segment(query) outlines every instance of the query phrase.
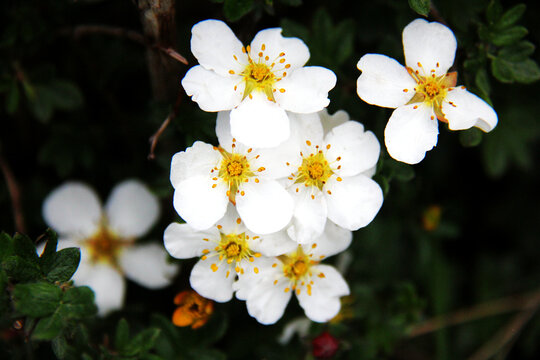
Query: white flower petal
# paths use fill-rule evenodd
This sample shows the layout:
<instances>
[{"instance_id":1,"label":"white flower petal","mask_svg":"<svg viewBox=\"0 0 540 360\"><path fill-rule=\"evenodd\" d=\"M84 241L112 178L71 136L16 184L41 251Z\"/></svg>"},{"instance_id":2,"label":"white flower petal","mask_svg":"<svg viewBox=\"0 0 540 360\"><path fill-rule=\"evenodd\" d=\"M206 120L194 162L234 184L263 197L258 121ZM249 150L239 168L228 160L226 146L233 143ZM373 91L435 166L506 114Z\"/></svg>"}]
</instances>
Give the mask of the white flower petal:
<instances>
[{"instance_id":1,"label":"white flower petal","mask_svg":"<svg viewBox=\"0 0 540 360\"><path fill-rule=\"evenodd\" d=\"M251 98L247 97L237 108L231 111L230 116L231 121L230 124L232 136L238 141L249 147L256 147L263 148L274 147L288 139L290 135L289 120L285 111L275 103L269 100L262 94L254 92Z\"/></svg>"},{"instance_id":2,"label":"white flower petal","mask_svg":"<svg viewBox=\"0 0 540 360\"><path fill-rule=\"evenodd\" d=\"M300 244L311 243L323 233L327 217L327 207L325 198L321 191L312 189L299 184L299 191L297 194L295 190L291 190L295 205L293 219L287 231L291 238Z\"/></svg>"},{"instance_id":3,"label":"white flower petal","mask_svg":"<svg viewBox=\"0 0 540 360\"><path fill-rule=\"evenodd\" d=\"M98 308L98 313L100 316L104 316L115 310L121 309L124 301L125 291L125 281L123 277L118 271L108 264L99 263L91 266L91 276L87 276L82 280L74 277L75 284L79 286L88 286L94 291L95 297L95 302Z\"/></svg>"},{"instance_id":4,"label":"white flower petal","mask_svg":"<svg viewBox=\"0 0 540 360\"><path fill-rule=\"evenodd\" d=\"M274 286L272 277L268 277L263 281L259 282L251 291L246 301L248 313L259 322L266 325L273 324L277 322L282 317L286 307L291 297L291 291L286 292L284 291L289 285L288 279L282 277Z\"/></svg>"},{"instance_id":5,"label":"white flower petal","mask_svg":"<svg viewBox=\"0 0 540 360\"><path fill-rule=\"evenodd\" d=\"M293 71L274 86L278 91L274 92L274 96L278 105L289 111L300 113L313 113L321 110L329 105L328 92L336 85L336 75L330 70L322 67L314 66L301 68Z\"/></svg>"},{"instance_id":6,"label":"white flower petal","mask_svg":"<svg viewBox=\"0 0 540 360\"><path fill-rule=\"evenodd\" d=\"M116 233L122 237L129 238L136 238L145 235L155 223L159 217L160 211L159 204L156 196L151 193L145 185L138 181L134 180L128 180L117 185L112 191L105 208L110 228Z\"/></svg>"},{"instance_id":7,"label":"white flower petal","mask_svg":"<svg viewBox=\"0 0 540 360\"><path fill-rule=\"evenodd\" d=\"M238 279L233 283L233 288L235 292L237 298L241 300L246 300L251 292L259 282L263 281L268 276L273 276L277 275L277 269L271 266L275 263L280 263L275 257L262 257L253 259L255 263L259 270L259 274L252 271L242 273L238 275Z\"/></svg>"},{"instance_id":8,"label":"white flower petal","mask_svg":"<svg viewBox=\"0 0 540 360\"><path fill-rule=\"evenodd\" d=\"M294 251L297 247L297 243L289 238L289 237L285 231L280 231L275 233L266 235L258 236L257 239L253 239L253 236L250 236L252 240L250 241L249 246L252 251L259 252L265 256L277 256L285 254Z\"/></svg>"},{"instance_id":9,"label":"white flower petal","mask_svg":"<svg viewBox=\"0 0 540 360\"><path fill-rule=\"evenodd\" d=\"M468 129L474 126L479 128L485 132L493 130L497 124L498 118L492 107L480 98L464 89L457 87L448 92L442 107L442 111L448 121L449 128L452 130L461 130Z\"/></svg>"},{"instance_id":10,"label":"white flower petal","mask_svg":"<svg viewBox=\"0 0 540 360\"><path fill-rule=\"evenodd\" d=\"M232 285L236 276L234 272L231 272L227 278L227 271L229 271L229 265L225 263L217 267L216 271L212 270L211 265L215 263L218 259L216 257L205 260L199 260L194 266L190 276L190 283L192 288L202 296L217 302L227 302L233 297L233 289Z\"/></svg>"},{"instance_id":11,"label":"white flower petal","mask_svg":"<svg viewBox=\"0 0 540 360\"><path fill-rule=\"evenodd\" d=\"M319 114L325 136L329 132L335 127L340 125L350 120L349 114L345 110L340 110L330 115L326 108L317 113Z\"/></svg>"},{"instance_id":12,"label":"white flower petal","mask_svg":"<svg viewBox=\"0 0 540 360\"><path fill-rule=\"evenodd\" d=\"M308 60L310 56L309 50L303 41L297 38L286 38L281 35L282 28L270 28L258 32L251 43L251 49L250 54L252 59L257 62L261 52L263 60L268 55L267 64L275 63L276 65L273 70L277 68L285 70L285 65L290 64L290 70L302 67ZM281 63L282 59L286 60ZM285 54L282 56L279 54Z\"/></svg>"},{"instance_id":13,"label":"white flower petal","mask_svg":"<svg viewBox=\"0 0 540 360\"><path fill-rule=\"evenodd\" d=\"M375 135L370 131L364 131L363 125L354 121L349 121L332 129L328 134L325 139L326 146L331 145L326 154L328 160L331 161L340 158L340 160L334 163L334 167L341 164L341 168L334 171L339 175L344 176L352 176L369 169L375 166L379 158L380 150L380 145Z\"/></svg>"},{"instance_id":14,"label":"white flower petal","mask_svg":"<svg viewBox=\"0 0 540 360\"><path fill-rule=\"evenodd\" d=\"M267 234L279 231L285 227L291 219L293 211L293 200L287 191L277 182L273 180L262 180L258 183L252 182L242 184L241 190L245 192L244 196L236 194L236 202L237 210L248 229L259 234Z\"/></svg>"},{"instance_id":15,"label":"white flower petal","mask_svg":"<svg viewBox=\"0 0 540 360\"><path fill-rule=\"evenodd\" d=\"M212 145L197 140L191 147L189 147L184 151L176 153L172 158L171 165L170 181L174 188L183 181L192 176L209 174L212 168L213 168L218 164L222 157L218 150L217 152Z\"/></svg>"},{"instance_id":16,"label":"white flower petal","mask_svg":"<svg viewBox=\"0 0 540 360\"><path fill-rule=\"evenodd\" d=\"M348 248L352 240L352 232L339 226L338 226L331 221L327 221L323 233L315 240L313 245L307 251L316 258L328 257L332 256L341 252Z\"/></svg>"},{"instance_id":17,"label":"white flower petal","mask_svg":"<svg viewBox=\"0 0 540 360\"><path fill-rule=\"evenodd\" d=\"M192 97L193 101L197 102L199 106L203 111L214 112L218 111L229 110L237 106L241 101L244 88L244 84L240 76L225 77L206 69L199 65L191 68L186 74L181 83L187 94Z\"/></svg>"},{"instance_id":18,"label":"white flower petal","mask_svg":"<svg viewBox=\"0 0 540 360\"><path fill-rule=\"evenodd\" d=\"M216 133L220 146L226 149L231 149L233 142L233 137L231 133L230 118L230 111L220 111L217 116L216 123Z\"/></svg>"},{"instance_id":19,"label":"white flower petal","mask_svg":"<svg viewBox=\"0 0 540 360\"><path fill-rule=\"evenodd\" d=\"M359 97L366 102L373 105L390 108L394 108L406 104L415 94L414 88L416 84L415 80L410 76L405 67L400 64L395 60L387 56L376 54L365 54L359 61L356 67L363 72L357 80L357 92Z\"/></svg>"},{"instance_id":20,"label":"white flower petal","mask_svg":"<svg viewBox=\"0 0 540 360\"><path fill-rule=\"evenodd\" d=\"M420 162L425 157L425 153L433 148L437 144L438 128L437 118L430 107L421 104L417 105L412 104L397 108L392 114L385 129L385 142L389 155L396 160L410 164L415 164Z\"/></svg>"},{"instance_id":21,"label":"white flower petal","mask_svg":"<svg viewBox=\"0 0 540 360\"><path fill-rule=\"evenodd\" d=\"M222 21L209 19L195 24L192 29L191 48L192 53L203 67L209 70L213 70L221 76L229 76L232 69L235 73L240 73L247 62L247 56L242 51L242 44L237 38L231 29ZM238 59L236 61L233 55Z\"/></svg>"},{"instance_id":22,"label":"white flower petal","mask_svg":"<svg viewBox=\"0 0 540 360\"><path fill-rule=\"evenodd\" d=\"M223 183L217 183L216 187L212 187L215 183L207 176L194 176L184 181L179 184L174 193L173 203L174 207L180 216L191 226L197 230L204 230L209 228L217 222L225 214L229 200L226 194L227 186Z\"/></svg>"},{"instance_id":23,"label":"white flower petal","mask_svg":"<svg viewBox=\"0 0 540 360\"><path fill-rule=\"evenodd\" d=\"M322 278L316 275L312 277L314 282L310 296L307 291L302 291L297 295L300 305L305 311L307 317L316 322L324 322L328 321L338 314L341 306L339 297L347 295L350 293L348 286L340 274L333 267L326 265L317 265L313 270L319 274L321 273L325 275Z\"/></svg>"},{"instance_id":24,"label":"white flower petal","mask_svg":"<svg viewBox=\"0 0 540 360\"><path fill-rule=\"evenodd\" d=\"M362 175L358 175L353 177L346 177L339 181L332 177L325 186L332 191L330 196L325 194L328 208L328 218L338 225L346 229L353 231L366 226L372 221L382 205L383 199L382 191L378 184L373 180Z\"/></svg>"},{"instance_id":25,"label":"white flower petal","mask_svg":"<svg viewBox=\"0 0 540 360\"><path fill-rule=\"evenodd\" d=\"M85 238L90 236L98 229L102 216L102 211L99 199L95 192L85 184L76 182L69 182L62 185L51 192L44 201L42 210L45 221L49 226L62 235L70 235L77 238Z\"/></svg>"},{"instance_id":26,"label":"white flower petal","mask_svg":"<svg viewBox=\"0 0 540 360\"><path fill-rule=\"evenodd\" d=\"M155 243L147 244L137 245L126 248L120 255L119 260L119 264L123 271L126 277L142 286L151 289L156 289L164 287L170 284L173 278L177 273L179 269L177 264L170 263L166 252L163 247Z\"/></svg>"},{"instance_id":27,"label":"white flower petal","mask_svg":"<svg viewBox=\"0 0 540 360\"><path fill-rule=\"evenodd\" d=\"M436 22L428 22L423 19L416 19L407 25L403 31L403 42L406 65L414 70L418 70L420 76L429 76L433 69L436 76L444 75L453 64L457 46L457 42L453 33L448 27Z\"/></svg>"},{"instance_id":28,"label":"white flower petal","mask_svg":"<svg viewBox=\"0 0 540 360\"><path fill-rule=\"evenodd\" d=\"M309 329L311 325L311 321L307 318L303 317L299 317L287 323L283 329L281 334L276 341L282 345L287 345L295 334L298 334L299 337L302 338L308 335Z\"/></svg>"},{"instance_id":29,"label":"white flower petal","mask_svg":"<svg viewBox=\"0 0 540 360\"><path fill-rule=\"evenodd\" d=\"M201 256L203 250L211 247L211 243L202 239L206 239L218 241L220 238L219 233L215 228L211 228L205 231L197 231L187 224L172 223L165 229L164 236L164 246L168 253L175 258L184 259Z\"/></svg>"}]
</instances>

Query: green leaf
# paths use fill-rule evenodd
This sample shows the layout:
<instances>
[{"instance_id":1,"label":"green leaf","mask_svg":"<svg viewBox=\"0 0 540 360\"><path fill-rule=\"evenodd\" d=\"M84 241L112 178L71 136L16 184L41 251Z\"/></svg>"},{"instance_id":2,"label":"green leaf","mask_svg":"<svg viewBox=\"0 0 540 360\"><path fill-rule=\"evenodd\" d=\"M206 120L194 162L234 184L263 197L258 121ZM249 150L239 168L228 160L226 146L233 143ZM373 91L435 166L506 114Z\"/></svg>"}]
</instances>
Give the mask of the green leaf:
<instances>
[{"instance_id":1,"label":"green leaf","mask_svg":"<svg viewBox=\"0 0 540 360\"><path fill-rule=\"evenodd\" d=\"M32 338L38 340L51 340L56 337L61 333L63 325L61 315L61 311L55 311L52 315L43 318L39 320L32 334Z\"/></svg>"},{"instance_id":2,"label":"green leaf","mask_svg":"<svg viewBox=\"0 0 540 360\"><path fill-rule=\"evenodd\" d=\"M38 264L29 261L18 256L7 256L2 263L2 267L8 276L19 282L26 282L36 280L41 278L42 274Z\"/></svg>"},{"instance_id":3,"label":"green leaf","mask_svg":"<svg viewBox=\"0 0 540 360\"><path fill-rule=\"evenodd\" d=\"M35 117L39 120L43 122L47 122L52 116L54 107L53 101L51 99L50 92L48 88L41 85L37 85L32 88L33 90L33 96L28 97L29 105L30 110Z\"/></svg>"},{"instance_id":4,"label":"green leaf","mask_svg":"<svg viewBox=\"0 0 540 360\"><path fill-rule=\"evenodd\" d=\"M225 0L223 11L225 16L229 21L236 21L245 15L250 12L253 6L253 0Z\"/></svg>"},{"instance_id":5,"label":"green leaf","mask_svg":"<svg viewBox=\"0 0 540 360\"><path fill-rule=\"evenodd\" d=\"M503 8L499 0L491 0L487 8L486 14L488 22L492 24L496 22L501 17L503 10Z\"/></svg>"},{"instance_id":6,"label":"green leaf","mask_svg":"<svg viewBox=\"0 0 540 360\"><path fill-rule=\"evenodd\" d=\"M516 26L511 28L500 31L492 35L491 40L492 43L497 46L501 46L510 45L521 39L528 34L528 30L522 26Z\"/></svg>"},{"instance_id":7,"label":"green leaf","mask_svg":"<svg viewBox=\"0 0 540 360\"><path fill-rule=\"evenodd\" d=\"M59 109L68 111L76 109L80 107L83 103L83 98L82 94L77 86L73 83L69 81L65 80L59 80L57 79L48 84L48 95L54 107Z\"/></svg>"},{"instance_id":8,"label":"green leaf","mask_svg":"<svg viewBox=\"0 0 540 360\"><path fill-rule=\"evenodd\" d=\"M526 5L524 4L519 4L506 11L502 16L497 23L497 27L501 28L505 28L510 26L516 23L523 15L526 9Z\"/></svg>"},{"instance_id":9,"label":"green leaf","mask_svg":"<svg viewBox=\"0 0 540 360\"><path fill-rule=\"evenodd\" d=\"M7 291L8 279L7 275L1 268L0 270L0 315L1 313L0 318L2 317L5 312L7 312L7 309L9 305L9 295Z\"/></svg>"},{"instance_id":10,"label":"green leaf","mask_svg":"<svg viewBox=\"0 0 540 360\"><path fill-rule=\"evenodd\" d=\"M56 233L49 229L46 232L47 242L43 251L40 257L40 264L42 269L50 267L50 264L53 262L57 247L58 242Z\"/></svg>"},{"instance_id":11,"label":"green leaf","mask_svg":"<svg viewBox=\"0 0 540 360\"><path fill-rule=\"evenodd\" d=\"M302 5L302 0L280 0L280 2L286 5L295 7L298 6Z\"/></svg>"},{"instance_id":12,"label":"green leaf","mask_svg":"<svg viewBox=\"0 0 540 360\"><path fill-rule=\"evenodd\" d=\"M283 36L290 37L296 37L304 40L305 42L309 42L309 29L303 25L295 21L286 18L281 20L280 25L283 30Z\"/></svg>"},{"instance_id":13,"label":"green leaf","mask_svg":"<svg viewBox=\"0 0 540 360\"><path fill-rule=\"evenodd\" d=\"M42 269L48 280L52 282L58 281L61 282L65 282L69 280L73 275L77 269L80 261L80 250L77 248L65 248L54 254L54 258L50 266L46 269Z\"/></svg>"},{"instance_id":14,"label":"green leaf","mask_svg":"<svg viewBox=\"0 0 540 360\"><path fill-rule=\"evenodd\" d=\"M14 253L22 258L30 261L37 264L38 262L38 256L36 252L36 248L34 243L28 236L17 233L13 238L14 249Z\"/></svg>"},{"instance_id":15,"label":"green leaf","mask_svg":"<svg viewBox=\"0 0 540 360\"><path fill-rule=\"evenodd\" d=\"M127 347L127 350L123 352L124 356L133 356L150 350L153 348L161 330L156 328L150 328L142 331L135 336L129 343Z\"/></svg>"},{"instance_id":16,"label":"green leaf","mask_svg":"<svg viewBox=\"0 0 540 360\"><path fill-rule=\"evenodd\" d=\"M409 5L412 10L419 14L427 17L429 13L430 9L430 0L408 0Z\"/></svg>"},{"instance_id":17,"label":"green leaf","mask_svg":"<svg viewBox=\"0 0 540 360\"><path fill-rule=\"evenodd\" d=\"M5 103L6 108L6 112L9 114L13 114L17 110L19 103L20 97L20 93L18 84L16 79L13 79L12 83L6 96Z\"/></svg>"},{"instance_id":18,"label":"green leaf","mask_svg":"<svg viewBox=\"0 0 540 360\"><path fill-rule=\"evenodd\" d=\"M94 303L94 293L88 286L79 286L70 288L65 292L62 303L62 307L67 317L74 319L81 319L92 315L96 313L97 309Z\"/></svg>"},{"instance_id":19,"label":"green leaf","mask_svg":"<svg viewBox=\"0 0 540 360\"><path fill-rule=\"evenodd\" d=\"M0 236L0 264L6 257L14 255L13 239L6 233L1 231Z\"/></svg>"},{"instance_id":20,"label":"green leaf","mask_svg":"<svg viewBox=\"0 0 540 360\"><path fill-rule=\"evenodd\" d=\"M491 89L488 77L487 72L484 67L483 69L478 70L475 76L475 84L478 89L480 92L481 97L486 101L491 104L491 102L489 98L489 95L491 91Z\"/></svg>"},{"instance_id":21,"label":"green leaf","mask_svg":"<svg viewBox=\"0 0 540 360\"><path fill-rule=\"evenodd\" d=\"M465 147L473 147L477 146L481 143L483 135L482 131L477 128L474 127L467 130L461 131L459 134L459 139L461 144Z\"/></svg>"},{"instance_id":22,"label":"green leaf","mask_svg":"<svg viewBox=\"0 0 540 360\"><path fill-rule=\"evenodd\" d=\"M520 42L501 48L498 53L497 57L498 57L511 62L517 62L522 61L526 59L534 52L535 46L531 43L527 41L520 41Z\"/></svg>"},{"instance_id":23,"label":"green leaf","mask_svg":"<svg viewBox=\"0 0 540 360\"><path fill-rule=\"evenodd\" d=\"M59 305L62 298L62 291L58 286L43 282L36 282L38 283L21 284L17 284L14 289L15 306L17 311L24 315L32 317L42 317L53 313Z\"/></svg>"},{"instance_id":24,"label":"green leaf","mask_svg":"<svg viewBox=\"0 0 540 360\"><path fill-rule=\"evenodd\" d=\"M537 63L530 59L519 62L511 62L498 57L493 59L491 65L492 73L499 81L507 83L515 82L524 83L531 83L540 79L540 69Z\"/></svg>"},{"instance_id":25,"label":"green leaf","mask_svg":"<svg viewBox=\"0 0 540 360\"><path fill-rule=\"evenodd\" d=\"M52 348L55 355L58 359L63 359L66 357L67 345L68 347L67 342L65 337L63 336L58 336L52 340Z\"/></svg>"},{"instance_id":26,"label":"green leaf","mask_svg":"<svg viewBox=\"0 0 540 360\"><path fill-rule=\"evenodd\" d=\"M129 326L127 322L123 317L118 323L116 328L115 343L115 349L119 351L123 351L126 347L128 345L129 339Z\"/></svg>"}]
</instances>

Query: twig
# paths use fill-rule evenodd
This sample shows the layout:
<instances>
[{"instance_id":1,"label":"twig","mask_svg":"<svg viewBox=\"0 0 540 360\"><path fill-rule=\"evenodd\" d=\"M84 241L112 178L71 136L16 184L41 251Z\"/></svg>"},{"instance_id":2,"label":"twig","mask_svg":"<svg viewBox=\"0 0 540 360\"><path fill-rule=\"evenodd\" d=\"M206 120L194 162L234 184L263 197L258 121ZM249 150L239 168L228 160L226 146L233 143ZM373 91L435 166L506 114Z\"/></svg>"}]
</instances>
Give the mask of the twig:
<instances>
[{"instance_id":1,"label":"twig","mask_svg":"<svg viewBox=\"0 0 540 360\"><path fill-rule=\"evenodd\" d=\"M12 171L8 164L0 152L0 168L5 178L9 194L10 194L14 219L15 227L16 231L22 233L26 233L26 229L24 217L22 208L21 195L20 189L18 184Z\"/></svg>"},{"instance_id":2,"label":"twig","mask_svg":"<svg viewBox=\"0 0 540 360\"><path fill-rule=\"evenodd\" d=\"M535 292L523 295L513 296L496 300L478 305L471 308L459 310L455 312L430 319L413 327L410 331L408 336L411 338L434 332L442 328L472 321L478 319L519 310L528 310L539 305L535 302L532 302L532 300L540 299L540 289Z\"/></svg>"},{"instance_id":3,"label":"twig","mask_svg":"<svg viewBox=\"0 0 540 360\"><path fill-rule=\"evenodd\" d=\"M85 25L79 25L70 29L62 29L59 34L72 36L77 40L84 36L98 34L124 38L151 48L157 49L168 55L172 58L188 66L188 60L171 47L164 47L159 44L154 44L150 42L140 33L136 31L123 28L96 24L87 24Z\"/></svg>"},{"instance_id":4,"label":"twig","mask_svg":"<svg viewBox=\"0 0 540 360\"><path fill-rule=\"evenodd\" d=\"M174 112L172 111L161 125L154 135L151 136L149 140L151 144L150 148L150 152L148 156L148 159L153 160L155 157L154 151L157 144L159 138L164 131L170 123L170 122L175 116Z\"/></svg>"},{"instance_id":5,"label":"twig","mask_svg":"<svg viewBox=\"0 0 540 360\"><path fill-rule=\"evenodd\" d=\"M154 160L155 156L154 152L158 142L159 138L168 126L173 119L177 116L178 112L182 99L182 94L183 93L179 92L173 108L159 128L149 139L150 143L150 152L147 159Z\"/></svg>"},{"instance_id":6,"label":"twig","mask_svg":"<svg viewBox=\"0 0 540 360\"><path fill-rule=\"evenodd\" d=\"M516 338L523 328L534 315L540 305L540 293L537 293L535 297L531 297L524 305L525 310L517 314L486 343L469 358L469 360L485 360L489 359L496 354L502 349L511 341Z\"/></svg>"}]
</instances>

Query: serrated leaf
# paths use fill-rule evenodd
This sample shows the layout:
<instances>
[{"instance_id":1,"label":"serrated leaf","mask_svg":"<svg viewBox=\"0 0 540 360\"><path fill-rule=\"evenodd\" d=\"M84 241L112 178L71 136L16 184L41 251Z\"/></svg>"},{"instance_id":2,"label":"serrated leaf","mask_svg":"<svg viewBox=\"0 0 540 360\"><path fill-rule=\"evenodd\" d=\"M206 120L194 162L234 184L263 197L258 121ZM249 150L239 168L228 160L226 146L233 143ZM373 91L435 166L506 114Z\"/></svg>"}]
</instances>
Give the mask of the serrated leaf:
<instances>
[{"instance_id":1,"label":"serrated leaf","mask_svg":"<svg viewBox=\"0 0 540 360\"><path fill-rule=\"evenodd\" d=\"M115 343L115 349L119 351L123 351L126 346L128 345L129 339L129 326L127 322L123 317L118 323L116 328Z\"/></svg>"},{"instance_id":2,"label":"serrated leaf","mask_svg":"<svg viewBox=\"0 0 540 360\"><path fill-rule=\"evenodd\" d=\"M430 0L408 0L409 5L411 9L415 11L417 13L423 16L428 16L430 9Z\"/></svg>"},{"instance_id":3,"label":"serrated leaf","mask_svg":"<svg viewBox=\"0 0 540 360\"><path fill-rule=\"evenodd\" d=\"M516 26L511 28L499 31L491 36L491 41L494 45L499 46L503 46L510 45L521 39L528 34L528 30L522 26Z\"/></svg>"},{"instance_id":4,"label":"serrated leaf","mask_svg":"<svg viewBox=\"0 0 540 360\"><path fill-rule=\"evenodd\" d=\"M526 9L526 5L524 4L518 4L505 12L499 20L496 26L500 28L505 28L510 26L516 23L523 15Z\"/></svg>"},{"instance_id":5,"label":"serrated leaf","mask_svg":"<svg viewBox=\"0 0 540 360\"><path fill-rule=\"evenodd\" d=\"M236 21L245 15L250 12L253 6L253 0L225 0L223 9L225 17L230 21Z\"/></svg>"},{"instance_id":6,"label":"serrated leaf","mask_svg":"<svg viewBox=\"0 0 540 360\"><path fill-rule=\"evenodd\" d=\"M531 83L540 79L540 69L537 63L530 59L519 62L511 62L498 57L493 59L491 65L493 75L500 81L510 83L510 82Z\"/></svg>"},{"instance_id":7,"label":"serrated leaf","mask_svg":"<svg viewBox=\"0 0 540 360\"><path fill-rule=\"evenodd\" d=\"M483 135L482 131L477 128L474 127L460 132L459 135L459 139L461 144L465 147L473 147L477 146L481 143L483 136Z\"/></svg>"},{"instance_id":8,"label":"serrated leaf","mask_svg":"<svg viewBox=\"0 0 540 360\"><path fill-rule=\"evenodd\" d=\"M77 248L65 248L55 253L52 261L47 269L42 269L48 280L52 282L58 281L61 282L65 282L69 280L73 275L77 269L79 265L80 259L80 250Z\"/></svg>"},{"instance_id":9,"label":"serrated leaf","mask_svg":"<svg viewBox=\"0 0 540 360\"><path fill-rule=\"evenodd\" d=\"M56 79L52 81L47 85L48 91L48 95L54 107L59 109L68 111L76 109L80 107L83 103L83 98L82 94L77 86L73 83L69 81Z\"/></svg>"},{"instance_id":10,"label":"serrated leaf","mask_svg":"<svg viewBox=\"0 0 540 360\"><path fill-rule=\"evenodd\" d=\"M62 298L62 291L58 286L43 282L36 282L38 283L17 284L14 289L15 308L19 312L24 315L32 317L41 317L46 316L54 312L58 307Z\"/></svg>"},{"instance_id":11,"label":"serrated leaf","mask_svg":"<svg viewBox=\"0 0 540 360\"><path fill-rule=\"evenodd\" d=\"M0 236L0 264L6 257L14 255L13 240L7 233L1 231Z\"/></svg>"},{"instance_id":12,"label":"serrated leaf","mask_svg":"<svg viewBox=\"0 0 540 360\"><path fill-rule=\"evenodd\" d=\"M42 274L38 264L29 261L18 256L12 255L14 256L7 256L2 263L2 267L8 276L19 282L26 282L36 280L41 278Z\"/></svg>"}]
</instances>

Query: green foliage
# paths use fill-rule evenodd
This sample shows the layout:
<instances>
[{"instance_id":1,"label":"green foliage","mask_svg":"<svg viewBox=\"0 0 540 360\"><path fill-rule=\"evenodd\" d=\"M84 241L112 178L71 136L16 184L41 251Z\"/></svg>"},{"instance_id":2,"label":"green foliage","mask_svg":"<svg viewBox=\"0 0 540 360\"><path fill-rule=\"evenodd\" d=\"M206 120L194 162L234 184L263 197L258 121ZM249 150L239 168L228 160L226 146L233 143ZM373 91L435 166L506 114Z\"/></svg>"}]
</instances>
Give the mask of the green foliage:
<instances>
[{"instance_id":1,"label":"green foliage","mask_svg":"<svg viewBox=\"0 0 540 360\"><path fill-rule=\"evenodd\" d=\"M428 16L430 10L431 2L430 0L408 0L409 5L414 11L420 15L424 16Z\"/></svg>"},{"instance_id":2,"label":"green foliage","mask_svg":"<svg viewBox=\"0 0 540 360\"><path fill-rule=\"evenodd\" d=\"M225 15L229 21L236 21L251 11L253 7L254 0L225 0L223 10Z\"/></svg>"}]
</instances>

